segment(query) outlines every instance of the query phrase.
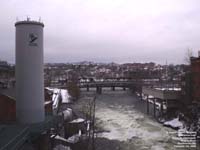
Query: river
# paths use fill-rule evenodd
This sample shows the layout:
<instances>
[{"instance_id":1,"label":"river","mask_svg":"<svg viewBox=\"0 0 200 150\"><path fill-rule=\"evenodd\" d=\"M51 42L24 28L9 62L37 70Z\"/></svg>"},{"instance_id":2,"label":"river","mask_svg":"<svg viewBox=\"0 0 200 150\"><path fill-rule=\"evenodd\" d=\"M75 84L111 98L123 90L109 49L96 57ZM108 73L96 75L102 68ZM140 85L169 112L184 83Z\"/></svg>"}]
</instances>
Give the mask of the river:
<instances>
[{"instance_id":1,"label":"river","mask_svg":"<svg viewBox=\"0 0 200 150\"><path fill-rule=\"evenodd\" d=\"M178 142L173 140L170 132L174 132L175 130L165 127L159 123L150 116L145 114L145 105L141 102L137 96L128 90L126 91L121 90L117 89L116 91L107 90L103 90L102 95L97 95L96 104L96 123L99 128L103 129L104 132L99 133L95 142L96 150L156 150L170 150L177 149L173 146ZM84 94L85 92L81 92Z\"/></svg>"}]
</instances>

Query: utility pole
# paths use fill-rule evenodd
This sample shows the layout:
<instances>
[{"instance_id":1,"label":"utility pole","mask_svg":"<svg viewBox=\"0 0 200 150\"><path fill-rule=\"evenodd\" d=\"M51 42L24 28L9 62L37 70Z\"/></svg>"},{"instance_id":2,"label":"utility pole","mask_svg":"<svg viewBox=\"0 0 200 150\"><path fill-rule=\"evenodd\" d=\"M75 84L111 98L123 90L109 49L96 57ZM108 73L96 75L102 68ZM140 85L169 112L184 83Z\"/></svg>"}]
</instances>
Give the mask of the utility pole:
<instances>
[{"instance_id":1,"label":"utility pole","mask_svg":"<svg viewBox=\"0 0 200 150\"><path fill-rule=\"evenodd\" d=\"M95 150L95 138L94 140L95 136L94 138L95 134L95 115L96 101L96 95L93 100L93 122L91 123L93 123L92 127L93 127L92 131L93 129L92 134L93 132L92 137L92 150Z\"/></svg>"}]
</instances>

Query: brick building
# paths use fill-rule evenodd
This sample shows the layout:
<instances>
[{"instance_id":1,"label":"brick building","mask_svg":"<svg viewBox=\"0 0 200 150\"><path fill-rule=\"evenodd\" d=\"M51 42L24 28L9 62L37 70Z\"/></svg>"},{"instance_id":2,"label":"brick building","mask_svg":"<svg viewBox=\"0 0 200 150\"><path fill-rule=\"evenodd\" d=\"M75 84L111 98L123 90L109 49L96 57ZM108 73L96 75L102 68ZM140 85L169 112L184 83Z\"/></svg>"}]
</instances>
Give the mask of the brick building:
<instances>
[{"instance_id":1,"label":"brick building","mask_svg":"<svg viewBox=\"0 0 200 150\"><path fill-rule=\"evenodd\" d=\"M191 72L192 82L191 80L192 84L192 96L193 102L195 102L200 103L200 56L198 57L191 57Z\"/></svg>"},{"instance_id":2,"label":"brick building","mask_svg":"<svg viewBox=\"0 0 200 150\"><path fill-rule=\"evenodd\" d=\"M13 98L6 95L0 94L0 123L7 123L16 121L16 102Z\"/></svg>"},{"instance_id":3,"label":"brick building","mask_svg":"<svg viewBox=\"0 0 200 150\"><path fill-rule=\"evenodd\" d=\"M10 123L16 121L16 106L15 93L15 89L0 89L0 123ZM52 115L53 113L52 106L52 102L51 98L52 94L47 91L49 90L45 90L45 100L44 104L45 112L46 115Z\"/></svg>"}]
</instances>

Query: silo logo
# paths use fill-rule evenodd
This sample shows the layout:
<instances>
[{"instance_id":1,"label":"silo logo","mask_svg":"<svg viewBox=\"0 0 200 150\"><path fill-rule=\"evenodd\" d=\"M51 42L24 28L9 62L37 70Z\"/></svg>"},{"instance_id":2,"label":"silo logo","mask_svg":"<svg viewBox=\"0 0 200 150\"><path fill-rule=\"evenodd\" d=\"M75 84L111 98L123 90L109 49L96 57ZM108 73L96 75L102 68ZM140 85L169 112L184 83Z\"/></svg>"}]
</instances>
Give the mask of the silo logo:
<instances>
[{"instance_id":1,"label":"silo logo","mask_svg":"<svg viewBox=\"0 0 200 150\"><path fill-rule=\"evenodd\" d=\"M37 42L38 36L32 33L30 33L29 36L29 45L32 46L37 46Z\"/></svg>"}]
</instances>

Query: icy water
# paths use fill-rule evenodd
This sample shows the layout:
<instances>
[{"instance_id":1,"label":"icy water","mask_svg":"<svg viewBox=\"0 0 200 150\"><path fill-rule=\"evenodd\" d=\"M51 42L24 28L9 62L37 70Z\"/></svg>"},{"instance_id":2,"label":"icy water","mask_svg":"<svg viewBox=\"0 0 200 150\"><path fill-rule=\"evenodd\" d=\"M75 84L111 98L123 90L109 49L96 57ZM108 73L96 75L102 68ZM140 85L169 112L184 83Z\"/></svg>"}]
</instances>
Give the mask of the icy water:
<instances>
[{"instance_id":1,"label":"icy water","mask_svg":"<svg viewBox=\"0 0 200 150\"><path fill-rule=\"evenodd\" d=\"M97 120L96 122L98 127L103 128L104 132L99 133L96 142L96 150L116 149L117 150L170 150L177 149L173 147L177 142L173 140L169 132L175 131L171 129L166 127L165 127L143 112L146 105L143 106L138 98L134 94L129 91L124 91L120 90L116 91L104 90L102 94L97 96L96 103L96 116Z\"/></svg>"}]
</instances>

